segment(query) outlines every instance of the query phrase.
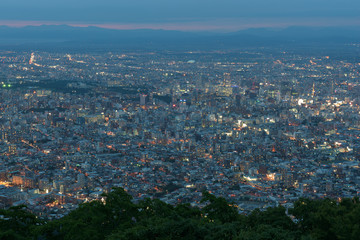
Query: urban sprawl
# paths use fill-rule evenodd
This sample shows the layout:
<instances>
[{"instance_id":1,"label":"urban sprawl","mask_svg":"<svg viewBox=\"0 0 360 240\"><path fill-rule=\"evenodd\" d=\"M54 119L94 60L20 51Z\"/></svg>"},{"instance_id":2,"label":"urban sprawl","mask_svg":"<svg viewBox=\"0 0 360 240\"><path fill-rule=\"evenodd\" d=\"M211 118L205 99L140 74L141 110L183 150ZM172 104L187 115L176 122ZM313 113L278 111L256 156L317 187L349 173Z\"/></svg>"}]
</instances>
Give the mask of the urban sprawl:
<instances>
[{"instance_id":1,"label":"urban sprawl","mask_svg":"<svg viewBox=\"0 0 360 240\"><path fill-rule=\"evenodd\" d=\"M136 199L157 198L170 204L187 203L198 207L204 190L233 202L244 215L253 209L281 205L289 208L298 197L340 199L346 197L359 196L360 176L359 160L360 156L360 63L351 58L322 54L299 54L277 50L251 50L243 51L183 52L116 52L70 53L50 52L0 51L0 208L25 204L42 219L57 219L67 214L81 203L103 198L102 193L111 191L112 187L122 187Z\"/></svg>"}]
</instances>

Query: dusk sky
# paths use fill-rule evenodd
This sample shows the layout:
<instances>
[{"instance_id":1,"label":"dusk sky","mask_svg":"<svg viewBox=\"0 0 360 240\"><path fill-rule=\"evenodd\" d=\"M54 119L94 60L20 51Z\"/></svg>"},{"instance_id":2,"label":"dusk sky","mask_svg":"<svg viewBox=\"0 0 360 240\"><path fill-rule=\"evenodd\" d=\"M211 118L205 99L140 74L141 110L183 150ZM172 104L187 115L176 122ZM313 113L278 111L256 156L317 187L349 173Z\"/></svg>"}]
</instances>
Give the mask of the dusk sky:
<instances>
[{"instance_id":1,"label":"dusk sky","mask_svg":"<svg viewBox=\"0 0 360 240\"><path fill-rule=\"evenodd\" d=\"M222 31L233 31L241 29L256 27L317 26L360 26L360 1L356 0L255 0L248 1L236 0L127 0L7 0L1 0L0 7L0 25L17 26L51 24L66 24L74 26L96 26L119 29L136 29L143 28L184 30L195 31L199 30Z\"/></svg>"}]
</instances>

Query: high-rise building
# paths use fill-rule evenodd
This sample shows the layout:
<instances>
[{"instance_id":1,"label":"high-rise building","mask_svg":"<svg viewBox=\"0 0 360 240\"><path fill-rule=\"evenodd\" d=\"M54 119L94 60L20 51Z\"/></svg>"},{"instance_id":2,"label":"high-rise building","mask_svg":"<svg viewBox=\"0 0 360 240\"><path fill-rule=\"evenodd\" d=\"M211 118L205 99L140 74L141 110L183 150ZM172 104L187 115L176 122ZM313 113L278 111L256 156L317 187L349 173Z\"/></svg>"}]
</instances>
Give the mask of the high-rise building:
<instances>
[{"instance_id":1,"label":"high-rise building","mask_svg":"<svg viewBox=\"0 0 360 240\"><path fill-rule=\"evenodd\" d=\"M8 146L8 153L11 155L16 155L17 153L17 149L16 145L12 144Z\"/></svg>"},{"instance_id":2,"label":"high-rise building","mask_svg":"<svg viewBox=\"0 0 360 240\"><path fill-rule=\"evenodd\" d=\"M147 95L143 94L140 94L140 104L141 106L145 106L146 104L146 99Z\"/></svg>"},{"instance_id":3,"label":"high-rise building","mask_svg":"<svg viewBox=\"0 0 360 240\"><path fill-rule=\"evenodd\" d=\"M77 176L77 180L78 184L80 187L84 187L86 183L85 175L81 173L82 174L78 174Z\"/></svg>"}]
</instances>

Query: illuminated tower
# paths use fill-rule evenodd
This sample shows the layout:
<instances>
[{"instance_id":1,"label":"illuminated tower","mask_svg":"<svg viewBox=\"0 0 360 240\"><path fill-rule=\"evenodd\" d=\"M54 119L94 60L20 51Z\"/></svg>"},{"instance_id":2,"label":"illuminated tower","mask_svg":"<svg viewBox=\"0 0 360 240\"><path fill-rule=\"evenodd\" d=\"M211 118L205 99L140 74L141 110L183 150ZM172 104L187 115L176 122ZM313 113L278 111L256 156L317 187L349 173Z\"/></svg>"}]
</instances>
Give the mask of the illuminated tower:
<instances>
[{"instance_id":1,"label":"illuminated tower","mask_svg":"<svg viewBox=\"0 0 360 240\"><path fill-rule=\"evenodd\" d=\"M31 53L31 56L29 62L30 65L33 63L35 55L34 57L34 53Z\"/></svg>"},{"instance_id":2,"label":"illuminated tower","mask_svg":"<svg viewBox=\"0 0 360 240\"><path fill-rule=\"evenodd\" d=\"M8 146L8 153L11 155L16 155L17 153L17 149L16 145L12 144Z\"/></svg>"},{"instance_id":3,"label":"illuminated tower","mask_svg":"<svg viewBox=\"0 0 360 240\"><path fill-rule=\"evenodd\" d=\"M312 98L314 98L315 94L315 83L313 83L312 92Z\"/></svg>"}]
</instances>

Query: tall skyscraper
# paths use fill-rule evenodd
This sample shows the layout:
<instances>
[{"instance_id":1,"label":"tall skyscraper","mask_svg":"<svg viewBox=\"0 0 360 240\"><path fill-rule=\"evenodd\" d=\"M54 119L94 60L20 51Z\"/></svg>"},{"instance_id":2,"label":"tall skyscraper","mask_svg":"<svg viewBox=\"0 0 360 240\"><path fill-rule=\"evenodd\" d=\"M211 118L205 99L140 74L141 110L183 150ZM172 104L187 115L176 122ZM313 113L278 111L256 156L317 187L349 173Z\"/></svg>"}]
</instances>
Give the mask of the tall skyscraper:
<instances>
[{"instance_id":1,"label":"tall skyscraper","mask_svg":"<svg viewBox=\"0 0 360 240\"><path fill-rule=\"evenodd\" d=\"M143 94L140 94L140 104L141 106L145 106L146 104L146 99L147 95Z\"/></svg>"}]
</instances>

